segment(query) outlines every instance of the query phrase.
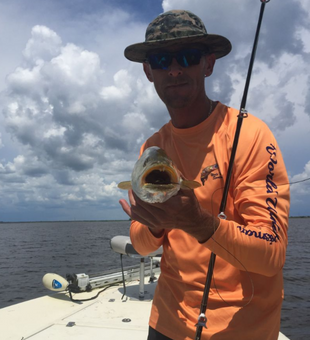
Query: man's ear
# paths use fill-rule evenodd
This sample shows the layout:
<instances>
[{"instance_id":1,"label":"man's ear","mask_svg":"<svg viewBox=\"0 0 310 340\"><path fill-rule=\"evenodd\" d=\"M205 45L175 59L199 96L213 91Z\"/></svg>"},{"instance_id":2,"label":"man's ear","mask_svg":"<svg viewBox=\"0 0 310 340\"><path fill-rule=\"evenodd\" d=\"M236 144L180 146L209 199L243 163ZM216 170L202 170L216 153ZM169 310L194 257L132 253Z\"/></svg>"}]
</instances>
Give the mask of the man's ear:
<instances>
[{"instance_id":1,"label":"man's ear","mask_svg":"<svg viewBox=\"0 0 310 340\"><path fill-rule=\"evenodd\" d=\"M212 75L214 66L215 64L216 59L215 54L208 54L210 55L206 55L205 58L206 63L205 64L205 77L208 77Z\"/></svg>"},{"instance_id":2,"label":"man's ear","mask_svg":"<svg viewBox=\"0 0 310 340\"><path fill-rule=\"evenodd\" d=\"M150 65L146 63L143 63L143 69L146 76L150 82L153 82L153 78Z\"/></svg>"}]
</instances>

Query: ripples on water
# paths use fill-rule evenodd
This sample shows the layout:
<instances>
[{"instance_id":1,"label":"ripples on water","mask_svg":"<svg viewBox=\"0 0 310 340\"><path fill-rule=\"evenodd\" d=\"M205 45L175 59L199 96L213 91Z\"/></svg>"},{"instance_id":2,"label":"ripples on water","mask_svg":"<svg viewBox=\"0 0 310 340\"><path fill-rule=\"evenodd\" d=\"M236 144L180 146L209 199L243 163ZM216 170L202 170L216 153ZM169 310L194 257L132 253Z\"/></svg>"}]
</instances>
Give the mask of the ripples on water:
<instances>
[{"instance_id":1,"label":"ripples on water","mask_svg":"<svg viewBox=\"0 0 310 340\"><path fill-rule=\"evenodd\" d=\"M65 277L67 273L76 274L80 273L93 274L120 267L120 260L119 255L110 250L110 239L116 235L128 235L130 221L120 222L66 222L20 223L0 224L0 287L0 308L19 302L44 295L50 292L43 287L42 278L45 273L56 273ZM124 266L133 264L138 261L124 257Z\"/></svg>"},{"instance_id":2,"label":"ripples on water","mask_svg":"<svg viewBox=\"0 0 310 340\"><path fill-rule=\"evenodd\" d=\"M310 243L310 218L294 218L290 220L288 237L289 243L287 251L286 262L284 269L284 284L285 296L282 308L281 328L282 332L288 336L292 340L303 340L310 339L310 327L309 323L310 319L310 300L309 296L310 274L310 251L309 247Z\"/></svg>"},{"instance_id":3,"label":"ripples on water","mask_svg":"<svg viewBox=\"0 0 310 340\"><path fill-rule=\"evenodd\" d=\"M57 273L64 276L68 273L75 274L81 273L92 274L99 273L111 269L120 269L120 260L119 255L111 251L109 242L112 237L118 235L129 235L129 221L99 222L53 222L0 224L0 308L50 293L42 286L42 277L46 272ZM285 298L283 303L282 314L281 331L292 340L310 339L310 328L309 324L310 316L309 290L310 276L310 219L295 218L290 220L289 237L289 245L284 273ZM124 265L137 264L137 259L124 257Z\"/></svg>"}]
</instances>

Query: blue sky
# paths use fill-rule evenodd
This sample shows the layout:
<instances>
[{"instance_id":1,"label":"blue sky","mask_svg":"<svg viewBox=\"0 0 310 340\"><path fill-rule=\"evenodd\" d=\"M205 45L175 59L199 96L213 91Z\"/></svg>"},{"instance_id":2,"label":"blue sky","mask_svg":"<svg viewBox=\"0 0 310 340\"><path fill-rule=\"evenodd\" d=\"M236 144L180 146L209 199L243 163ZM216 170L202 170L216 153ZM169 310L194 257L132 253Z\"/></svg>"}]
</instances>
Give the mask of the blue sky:
<instances>
[{"instance_id":1,"label":"blue sky","mask_svg":"<svg viewBox=\"0 0 310 340\"><path fill-rule=\"evenodd\" d=\"M130 44L143 41L147 23L164 11L174 9L189 9L201 17L210 33L222 34L231 40L233 49L230 55L218 61L213 76L206 80L207 93L214 100L239 108L261 3L257 0L204 0L126 0L107 1L103 0L2 0L0 4L0 46L2 51L0 73L0 221L127 219L117 201L127 194L117 189L117 182L129 179L142 142L169 120L167 112L151 85L145 78L140 64L130 62L123 57L124 48ZM265 121L278 139L286 164L291 183L310 178L310 78L309 74L310 54L310 3L302 0L271 0L266 6L259 44L247 104L248 111ZM310 215L310 180L291 186L292 199L291 215Z\"/></svg>"}]
</instances>

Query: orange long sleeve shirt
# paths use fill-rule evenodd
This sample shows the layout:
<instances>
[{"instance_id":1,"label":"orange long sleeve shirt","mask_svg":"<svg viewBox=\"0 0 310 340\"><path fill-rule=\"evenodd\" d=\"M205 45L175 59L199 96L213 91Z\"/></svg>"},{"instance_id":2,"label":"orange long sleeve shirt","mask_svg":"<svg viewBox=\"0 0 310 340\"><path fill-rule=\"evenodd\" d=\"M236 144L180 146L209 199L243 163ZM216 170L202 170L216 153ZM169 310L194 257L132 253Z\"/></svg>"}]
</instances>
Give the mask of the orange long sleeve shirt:
<instances>
[{"instance_id":1,"label":"orange long sleeve shirt","mask_svg":"<svg viewBox=\"0 0 310 340\"><path fill-rule=\"evenodd\" d=\"M162 244L164 250L161 263L161 272L153 302L149 324L163 334L175 340L194 339L211 251L217 255L206 314L208 327L202 331L202 339L272 340L278 339L283 291L282 269L285 259L289 210L289 186L285 167L280 150L274 137L268 128L261 120L250 115L244 119L239 140L225 214L228 218L222 221L211 239L202 244L188 234L178 229L166 231L162 237L156 238L152 235L147 227L135 221L131 225L130 234L133 245L139 253L146 254L157 249ZM205 182L195 193L201 206L214 215L218 214L228 167L236 126L238 111L218 103L212 115L200 124L189 129L177 129L169 121L142 146L141 152L148 147L156 145L163 149L187 179Z\"/></svg>"}]
</instances>

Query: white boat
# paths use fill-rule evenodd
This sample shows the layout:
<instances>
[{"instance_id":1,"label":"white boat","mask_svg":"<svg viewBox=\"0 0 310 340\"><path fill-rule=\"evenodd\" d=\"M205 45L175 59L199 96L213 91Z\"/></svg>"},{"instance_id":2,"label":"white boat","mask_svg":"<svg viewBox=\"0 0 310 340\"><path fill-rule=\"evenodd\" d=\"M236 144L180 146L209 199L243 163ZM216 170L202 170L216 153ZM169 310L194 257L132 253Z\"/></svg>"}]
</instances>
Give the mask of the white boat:
<instances>
[{"instance_id":1,"label":"white boat","mask_svg":"<svg viewBox=\"0 0 310 340\"><path fill-rule=\"evenodd\" d=\"M111 272L89 277L85 273L75 277L78 281L74 283L79 288L92 287L90 292L85 291L77 293L71 293L72 298L76 300L89 300L81 302L72 301L69 294L65 291L56 293L17 304L0 309L0 340L24 340L28 339L35 340L60 339L72 340L107 339L147 340L148 322L153 297L157 282L156 278L160 273L160 263L156 256L160 255L161 249L150 255L151 261L145 265L144 259L135 252L128 237L118 236L111 240L112 249L121 254L139 258L140 265L129 267L120 272ZM53 276L49 275L44 285L52 287L52 282L48 282ZM279 333L278 340L288 339L285 335ZM125 287L122 282L124 277L126 281Z\"/></svg>"}]
</instances>

